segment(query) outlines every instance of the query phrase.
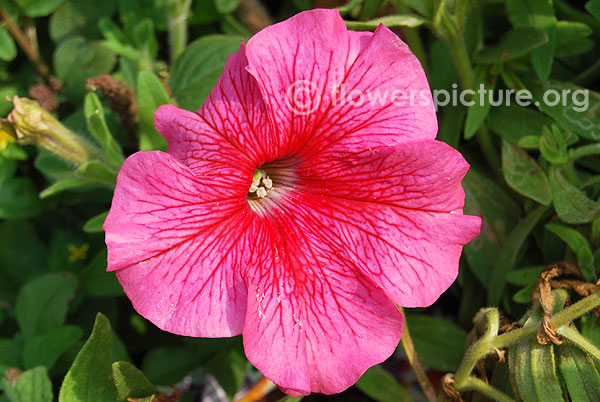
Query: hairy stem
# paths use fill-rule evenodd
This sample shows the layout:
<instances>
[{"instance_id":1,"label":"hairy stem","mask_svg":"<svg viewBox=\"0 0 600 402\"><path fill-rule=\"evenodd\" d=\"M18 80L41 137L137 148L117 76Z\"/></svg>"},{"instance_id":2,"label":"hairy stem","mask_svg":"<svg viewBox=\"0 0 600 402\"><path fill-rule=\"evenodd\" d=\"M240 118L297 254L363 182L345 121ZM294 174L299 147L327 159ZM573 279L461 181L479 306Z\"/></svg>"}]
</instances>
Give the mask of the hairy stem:
<instances>
[{"instance_id":1,"label":"hairy stem","mask_svg":"<svg viewBox=\"0 0 600 402\"><path fill-rule=\"evenodd\" d=\"M481 389L478 379L470 375L477 362L486 356L526 338L537 334L539 325L531 325L508 332L501 335L497 335L498 312L495 308L484 311L487 321L487 328L483 336L468 349L454 377L455 383L454 387L459 391L465 391L471 389L476 389L490 396L489 391L497 391L491 387ZM592 310L600 306L600 290L582 299L576 303L562 310L550 318L550 323L558 329L558 333L577 345L585 351L600 359L600 351L585 338L575 330L564 325L578 318ZM501 401L511 401L511 399L499 399L495 396L491 396ZM475 321L479 321L476 316Z\"/></svg>"},{"instance_id":2,"label":"hairy stem","mask_svg":"<svg viewBox=\"0 0 600 402\"><path fill-rule=\"evenodd\" d=\"M600 350L592 343L574 328L566 326L558 328L557 333L566 338L587 353L591 355L596 359L600 361Z\"/></svg>"},{"instance_id":3,"label":"hairy stem","mask_svg":"<svg viewBox=\"0 0 600 402\"><path fill-rule=\"evenodd\" d=\"M401 341L402 346L412 368L426 397L429 402L435 402L437 399L434 389L418 359L417 353L414 347L407 323L405 318L404 322L404 326ZM405 316L403 308L399 306L398 307L401 313Z\"/></svg>"},{"instance_id":4,"label":"hairy stem","mask_svg":"<svg viewBox=\"0 0 600 402\"><path fill-rule=\"evenodd\" d=\"M475 390L485 395L493 400L500 402L514 402L516 401L509 396L476 377L470 376L467 380L464 386L461 391Z\"/></svg>"}]
</instances>

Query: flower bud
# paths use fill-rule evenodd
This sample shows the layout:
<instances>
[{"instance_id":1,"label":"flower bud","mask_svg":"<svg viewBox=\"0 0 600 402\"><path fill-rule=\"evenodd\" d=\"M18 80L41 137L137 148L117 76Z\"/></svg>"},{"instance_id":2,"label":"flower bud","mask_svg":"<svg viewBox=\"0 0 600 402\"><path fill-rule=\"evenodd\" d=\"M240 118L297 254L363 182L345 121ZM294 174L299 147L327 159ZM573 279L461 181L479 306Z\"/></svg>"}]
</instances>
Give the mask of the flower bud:
<instances>
[{"instance_id":1,"label":"flower bud","mask_svg":"<svg viewBox=\"0 0 600 402\"><path fill-rule=\"evenodd\" d=\"M78 165L100 158L98 152L83 138L74 133L63 125L36 102L32 100L15 96L13 100L14 107L8 117L8 121L12 124L15 130L17 139L20 143L37 143L48 150Z\"/></svg>"}]
</instances>

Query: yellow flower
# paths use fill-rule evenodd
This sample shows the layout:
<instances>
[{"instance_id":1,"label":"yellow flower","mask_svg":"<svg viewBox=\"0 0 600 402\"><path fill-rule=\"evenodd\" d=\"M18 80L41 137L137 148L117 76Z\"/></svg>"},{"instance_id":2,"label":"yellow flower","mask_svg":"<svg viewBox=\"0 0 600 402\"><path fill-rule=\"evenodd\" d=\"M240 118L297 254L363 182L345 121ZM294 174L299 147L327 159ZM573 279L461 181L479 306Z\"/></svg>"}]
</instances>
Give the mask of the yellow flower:
<instances>
[{"instance_id":1,"label":"yellow flower","mask_svg":"<svg viewBox=\"0 0 600 402\"><path fill-rule=\"evenodd\" d=\"M86 243L80 246L77 246L73 244L69 244L68 243L67 248L70 253L69 258L68 256L68 261L72 263L78 260L85 260L87 255L87 251L89 250L89 245L90 244Z\"/></svg>"}]
</instances>

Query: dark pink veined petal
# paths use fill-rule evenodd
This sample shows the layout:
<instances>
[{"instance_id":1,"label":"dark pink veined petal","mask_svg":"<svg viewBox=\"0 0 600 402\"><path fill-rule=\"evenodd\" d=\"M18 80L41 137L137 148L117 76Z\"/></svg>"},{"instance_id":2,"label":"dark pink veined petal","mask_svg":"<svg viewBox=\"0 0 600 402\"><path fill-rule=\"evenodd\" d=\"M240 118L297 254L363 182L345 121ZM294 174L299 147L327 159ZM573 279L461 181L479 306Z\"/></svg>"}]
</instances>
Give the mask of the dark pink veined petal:
<instances>
[{"instance_id":1,"label":"dark pink veined petal","mask_svg":"<svg viewBox=\"0 0 600 402\"><path fill-rule=\"evenodd\" d=\"M322 233L314 222L319 217L299 210L289 211L277 206L269 209L269 215L256 220L254 230L262 236L253 236L259 243L271 245L248 268L245 275L248 281L248 308L244 330L244 344L247 357L262 373L291 395L319 392L329 394L340 392L354 383L368 368L385 360L393 353L401 337L403 322L402 315L387 296L372 283L346 256L346 244L323 241Z\"/></svg>"},{"instance_id":2,"label":"dark pink veined petal","mask_svg":"<svg viewBox=\"0 0 600 402\"><path fill-rule=\"evenodd\" d=\"M243 327L247 296L246 286L238 268L248 256L246 231L248 211L243 180L217 174L197 177L191 169L168 154L156 151L137 153L129 157L120 170L111 208L104 224L108 254L108 271L116 270L118 278L136 310L163 330L187 336L219 337L239 334ZM195 163L199 171L211 171L212 162Z\"/></svg>"},{"instance_id":3,"label":"dark pink veined petal","mask_svg":"<svg viewBox=\"0 0 600 402\"><path fill-rule=\"evenodd\" d=\"M245 53L245 47L243 42L238 52L229 56L219 81L197 113L201 116L208 125L221 135L230 143L246 155L258 166L262 165L265 161L277 158L286 147L288 136L279 136L268 118L262 96L255 79L245 70L248 64Z\"/></svg>"},{"instance_id":4,"label":"dark pink veined petal","mask_svg":"<svg viewBox=\"0 0 600 402\"><path fill-rule=\"evenodd\" d=\"M350 261L385 292L397 304L406 307L423 307L431 305L454 281L458 273L458 265L463 246L479 234L481 220L477 217L463 215L459 212L449 213L414 210L381 204L327 197L305 193L293 196L292 214L299 210L308 211L315 217L313 229L321 234L322 242L332 242L336 244L345 244L345 258Z\"/></svg>"},{"instance_id":5,"label":"dark pink veined petal","mask_svg":"<svg viewBox=\"0 0 600 402\"><path fill-rule=\"evenodd\" d=\"M246 191L250 187L252 175L256 167L252 159L248 157L244 150L238 148L197 114L169 105L162 105L155 111L154 122L156 129L168 140L168 153L188 166L199 176L219 174L225 178L231 178L235 181L242 179L247 181Z\"/></svg>"},{"instance_id":6,"label":"dark pink veined petal","mask_svg":"<svg viewBox=\"0 0 600 402\"><path fill-rule=\"evenodd\" d=\"M312 10L297 15L282 23L268 27L251 38L247 46L246 53L249 63L248 71L256 78L275 126L291 138L289 153L299 152L305 158L323 151L329 152L339 149L354 150L394 145L409 139L434 139L437 129L437 122L427 80L419 62L404 43L388 29L381 25L373 34L347 31L343 21L336 10ZM339 102L346 97L341 95L354 93L364 95L363 102ZM412 104L398 100L399 91L412 92L415 100Z\"/></svg>"},{"instance_id":7,"label":"dark pink veined petal","mask_svg":"<svg viewBox=\"0 0 600 402\"><path fill-rule=\"evenodd\" d=\"M300 164L293 186L300 195L293 191L285 190L290 200L295 206L294 210L307 210L320 217L318 225L324 237L347 245L349 257L398 304L407 307L420 307L430 305L451 285L458 273L458 263L463 246L479 234L481 221L479 217L461 215L465 196L460 182L468 170L468 164L458 152L442 142L430 140L407 142L394 147L343 155L335 159L315 158Z\"/></svg>"},{"instance_id":8,"label":"dark pink veined petal","mask_svg":"<svg viewBox=\"0 0 600 402\"><path fill-rule=\"evenodd\" d=\"M408 209L443 212L462 212L465 197L460 183L468 170L469 166L460 153L445 143L433 140L406 142L400 145L378 149L366 149L359 152L342 152L320 155L300 163L296 171L293 185L307 192L345 199L397 206Z\"/></svg>"}]
</instances>

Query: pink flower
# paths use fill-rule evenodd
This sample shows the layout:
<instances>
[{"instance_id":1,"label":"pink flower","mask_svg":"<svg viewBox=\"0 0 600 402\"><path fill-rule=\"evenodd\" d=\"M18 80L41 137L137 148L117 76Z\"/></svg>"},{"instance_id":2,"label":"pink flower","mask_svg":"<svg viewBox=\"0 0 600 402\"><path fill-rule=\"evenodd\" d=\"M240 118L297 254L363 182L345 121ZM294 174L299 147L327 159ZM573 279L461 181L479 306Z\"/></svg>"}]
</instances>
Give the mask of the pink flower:
<instances>
[{"instance_id":1,"label":"pink flower","mask_svg":"<svg viewBox=\"0 0 600 402\"><path fill-rule=\"evenodd\" d=\"M225 337L242 334L247 358L266 376L291 395L340 392L354 383L368 368L391 356L401 337L404 319L394 304L411 307L431 305L456 279L461 248L479 233L480 218L462 215L464 196L460 183L469 166L457 151L434 139L438 126L426 78L417 59L397 36L381 25L374 33L348 31L336 10L312 10L261 31L229 58L217 85L197 114L169 106L160 106L155 115L156 128L169 140L169 152L138 152L127 159L119 174L112 207L104 225L108 250L108 271L114 271L137 311L165 331L188 336ZM403 105L390 97L369 103L368 94L397 90L416 91L427 101ZM355 97L339 102L340 90ZM252 183L257 168L262 171L262 178ZM355 101L363 94L366 100L361 104Z\"/></svg>"}]
</instances>

